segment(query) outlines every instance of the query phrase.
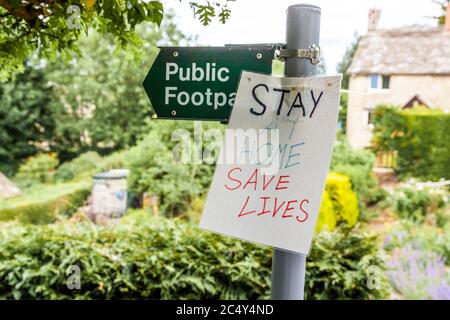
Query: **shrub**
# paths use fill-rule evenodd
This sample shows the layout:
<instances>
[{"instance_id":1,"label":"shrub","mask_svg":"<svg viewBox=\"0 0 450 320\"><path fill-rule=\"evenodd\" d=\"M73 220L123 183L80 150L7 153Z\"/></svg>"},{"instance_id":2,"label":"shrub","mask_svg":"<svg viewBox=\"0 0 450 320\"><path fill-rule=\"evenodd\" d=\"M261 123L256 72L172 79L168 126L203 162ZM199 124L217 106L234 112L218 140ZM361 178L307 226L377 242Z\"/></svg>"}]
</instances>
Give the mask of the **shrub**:
<instances>
[{"instance_id":1,"label":"shrub","mask_svg":"<svg viewBox=\"0 0 450 320\"><path fill-rule=\"evenodd\" d=\"M200 222L201 216L204 206L206 202L206 194L204 194L204 195L196 197L192 200L187 211L186 212L186 218L190 221L197 224Z\"/></svg>"},{"instance_id":2,"label":"shrub","mask_svg":"<svg viewBox=\"0 0 450 320\"><path fill-rule=\"evenodd\" d=\"M268 298L270 289L271 249L202 231L190 223L162 218L152 219L141 212L136 220L129 216L120 224L109 229L93 227L89 222L73 224L67 222L48 226L32 226L10 225L0 233L0 298L13 299L112 299L249 299ZM367 267L371 265L384 268L383 263L378 255L376 238L350 231L337 230L332 233L323 233L316 239L308 261L307 272L306 297L310 299L354 299L383 298L385 294L384 288L370 290L367 286ZM81 268L81 290L69 290L66 285L68 268L75 265ZM383 284L382 272L377 279Z\"/></svg>"},{"instance_id":3,"label":"shrub","mask_svg":"<svg viewBox=\"0 0 450 320\"><path fill-rule=\"evenodd\" d=\"M361 232L358 228L351 229L342 227L330 232L323 232L316 236L310 254L307 259L305 299L381 299L386 298L389 286L385 277L385 270L384 257L378 254L378 236Z\"/></svg>"},{"instance_id":4,"label":"shrub","mask_svg":"<svg viewBox=\"0 0 450 320\"><path fill-rule=\"evenodd\" d=\"M101 163L102 159L96 152L88 152L83 154L69 162L62 164L57 170L55 176L56 179L62 181L67 181L72 180L76 177L86 177L96 172L97 166Z\"/></svg>"},{"instance_id":5,"label":"shrub","mask_svg":"<svg viewBox=\"0 0 450 320\"><path fill-rule=\"evenodd\" d=\"M375 158L374 154L368 150L356 150L350 147L346 140L337 140L334 146L331 167L332 171L347 175L350 179L353 190L357 193L359 201L360 209L364 209L365 204L373 204L383 199L384 194L381 188L379 187L378 182L373 173Z\"/></svg>"},{"instance_id":6,"label":"shrub","mask_svg":"<svg viewBox=\"0 0 450 320\"><path fill-rule=\"evenodd\" d=\"M165 212L167 216L175 216L185 212L189 204L195 197L203 194L208 190L212 177L214 171L214 167L206 164L184 164L175 162L171 149L165 144L161 142L160 132L149 135L135 148L129 152L127 160L128 166L131 171L129 179L130 190L135 193L140 193L147 192L152 195L156 195L161 206L161 211Z\"/></svg>"},{"instance_id":7,"label":"shrub","mask_svg":"<svg viewBox=\"0 0 450 320\"><path fill-rule=\"evenodd\" d=\"M54 172L59 162L55 154L41 154L28 158L24 164L20 165L18 172L15 177L19 182L23 186L28 186L32 184L39 183L49 183L53 181Z\"/></svg>"},{"instance_id":8,"label":"shrub","mask_svg":"<svg viewBox=\"0 0 450 320\"><path fill-rule=\"evenodd\" d=\"M48 186L43 186L37 187L32 190L28 190L24 195L4 201L0 206L0 221L4 221L15 220L23 223L38 224L45 224L55 222L58 216L69 216L77 211L78 207L82 205L90 193L89 183L83 182L67 184L59 184Z\"/></svg>"},{"instance_id":9,"label":"shrub","mask_svg":"<svg viewBox=\"0 0 450 320\"><path fill-rule=\"evenodd\" d=\"M129 149L126 149L119 151L113 153L107 156L103 157L100 163L98 164L97 169L98 172L103 172L108 171L112 169L121 169L126 168L128 167L127 162L127 158L129 154L133 148Z\"/></svg>"},{"instance_id":10,"label":"shrub","mask_svg":"<svg viewBox=\"0 0 450 320\"><path fill-rule=\"evenodd\" d=\"M390 202L392 203L395 211L401 218L408 219L417 222L423 222L427 216L427 215L436 214L444 209L448 201L448 193L444 190L435 189L435 188L420 187L411 184L395 189L392 193ZM446 218L443 214L440 218ZM444 222L440 221L440 225Z\"/></svg>"},{"instance_id":11,"label":"shrub","mask_svg":"<svg viewBox=\"0 0 450 320\"><path fill-rule=\"evenodd\" d=\"M448 226L450 222L450 207L448 206L445 207L445 208L436 212L436 225L441 228L446 228L447 224Z\"/></svg>"},{"instance_id":12,"label":"shrub","mask_svg":"<svg viewBox=\"0 0 450 320\"><path fill-rule=\"evenodd\" d=\"M335 210L334 212L333 204L327 191L325 190L323 193L321 205L315 230L319 232L323 230L331 231L335 229L337 222L337 216Z\"/></svg>"},{"instance_id":13,"label":"shrub","mask_svg":"<svg viewBox=\"0 0 450 320\"><path fill-rule=\"evenodd\" d=\"M377 108L374 114L374 132L373 141L375 150L390 151L397 151L397 165L395 169L400 176L405 177L413 176L424 179L435 180L442 178L446 179L450 178L450 148L448 148L448 141L450 141L450 114L445 113L441 110L432 110L424 108L416 108L404 110L390 106L382 106Z\"/></svg>"},{"instance_id":14,"label":"shrub","mask_svg":"<svg viewBox=\"0 0 450 320\"><path fill-rule=\"evenodd\" d=\"M337 223L344 223L350 227L354 226L357 222L359 213L358 208L358 204L356 194L352 190L350 181L348 177L344 175L336 173L330 173L327 178L326 186L325 188L330 197L332 202L333 208L337 215Z\"/></svg>"}]
</instances>

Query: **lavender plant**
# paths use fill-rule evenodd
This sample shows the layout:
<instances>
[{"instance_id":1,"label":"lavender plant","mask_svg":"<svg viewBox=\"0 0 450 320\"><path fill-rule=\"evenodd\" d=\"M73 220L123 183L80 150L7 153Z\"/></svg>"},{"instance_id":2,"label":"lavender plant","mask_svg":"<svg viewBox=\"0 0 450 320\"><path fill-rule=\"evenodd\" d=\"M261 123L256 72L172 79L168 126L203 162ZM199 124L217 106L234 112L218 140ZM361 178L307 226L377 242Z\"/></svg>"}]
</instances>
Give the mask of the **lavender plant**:
<instances>
[{"instance_id":1,"label":"lavender plant","mask_svg":"<svg viewBox=\"0 0 450 320\"><path fill-rule=\"evenodd\" d=\"M438 255L444 258L444 261L447 266L450 265L450 225L442 229L437 228L429 225L417 225L410 221L403 220L396 225L394 227L387 235L384 240L384 249L389 252L397 248L402 248L408 245L412 246L415 250L431 252L434 252Z\"/></svg>"},{"instance_id":2,"label":"lavender plant","mask_svg":"<svg viewBox=\"0 0 450 320\"><path fill-rule=\"evenodd\" d=\"M389 269L387 275L394 289L405 299L450 299L450 278L443 257L432 251L426 251L414 248L411 244L401 248L395 248L392 252L391 258L387 264Z\"/></svg>"},{"instance_id":3,"label":"lavender plant","mask_svg":"<svg viewBox=\"0 0 450 320\"><path fill-rule=\"evenodd\" d=\"M450 300L450 285L448 284L438 284L440 285L433 286L429 289L429 293L433 300Z\"/></svg>"}]
</instances>

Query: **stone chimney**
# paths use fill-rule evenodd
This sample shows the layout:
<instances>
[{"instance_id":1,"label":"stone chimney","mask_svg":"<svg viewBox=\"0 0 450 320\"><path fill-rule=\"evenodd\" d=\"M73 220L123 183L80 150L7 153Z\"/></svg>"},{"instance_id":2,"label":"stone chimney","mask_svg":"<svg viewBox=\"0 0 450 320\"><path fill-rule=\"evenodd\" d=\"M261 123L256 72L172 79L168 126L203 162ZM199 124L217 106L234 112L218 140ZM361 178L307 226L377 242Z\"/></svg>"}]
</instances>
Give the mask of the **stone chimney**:
<instances>
[{"instance_id":1,"label":"stone chimney","mask_svg":"<svg viewBox=\"0 0 450 320\"><path fill-rule=\"evenodd\" d=\"M444 30L448 32L450 32L450 2L447 6L445 22L444 26Z\"/></svg>"},{"instance_id":2,"label":"stone chimney","mask_svg":"<svg viewBox=\"0 0 450 320\"><path fill-rule=\"evenodd\" d=\"M368 32L375 31L378 25L380 18L381 10L377 8L373 8L369 10L368 19L369 17L368 24Z\"/></svg>"}]
</instances>

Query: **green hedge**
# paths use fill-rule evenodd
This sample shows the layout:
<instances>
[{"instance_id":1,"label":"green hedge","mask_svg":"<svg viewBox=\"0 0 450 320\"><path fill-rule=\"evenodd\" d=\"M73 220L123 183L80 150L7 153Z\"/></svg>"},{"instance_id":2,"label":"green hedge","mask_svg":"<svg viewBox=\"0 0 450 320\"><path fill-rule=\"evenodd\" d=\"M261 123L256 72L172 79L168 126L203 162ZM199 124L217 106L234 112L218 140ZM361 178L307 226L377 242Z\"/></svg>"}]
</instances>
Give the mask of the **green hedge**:
<instances>
[{"instance_id":1,"label":"green hedge","mask_svg":"<svg viewBox=\"0 0 450 320\"><path fill-rule=\"evenodd\" d=\"M366 205L374 204L383 199L385 195L381 188L380 188L377 180L373 172L375 161L375 155L369 150L360 150L352 148L345 139L338 139L334 145L331 166L331 171L344 174L349 177L352 185L352 189L357 193L359 202L360 211L364 211Z\"/></svg>"},{"instance_id":2,"label":"green hedge","mask_svg":"<svg viewBox=\"0 0 450 320\"><path fill-rule=\"evenodd\" d=\"M87 152L68 162L63 163L56 171L55 178L58 181L68 181L72 180L76 178L85 177L89 177L96 172L97 168L102 162L102 157L95 152L91 151Z\"/></svg>"},{"instance_id":3,"label":"green hedge","mask_svg":"<svg viewBox=\"0 0 450 320\"><path fill-rule=\"evenodd\" d=\"M0 203L0 221L6 221L15 220L23 223L40 224L45 224L55 222L58 216L69 216L78 210L78 209L84 202L90 193L90 184L85 181L72 183L49 185L41 185L27 191L20 197L9 199Z\"/></svg>"},{"instance_id":4,"label":"green hedge","mask_svg":"<svg viewBox=\"0 0 450 320\"><path fill-rule=\"evenodd\" d=\"M400 176L411 176L434 180L450 178L450 150L449 146L450 136L450 114L444 112L439 110L430 110L422 107L405 110L399 110L398 108L382 106L376 109L374 116L374 132L373 141L376 150L389 151L397 151L397 163L396 170Z\"/></svg>"},{"instance_id":5,"label":"green hedge","mask_svg":"<svg viewBox=\"0 0 450 320\"><path fill-rule=\"evenodd\" d=\"M118 225L109 229L96 227L88 222L72 224L67 222L44 226L22 225L11 223L0 234L0 298L13 299L143 299L251 299L270 298L271 249L202 231L194 225L177 219L151 218L145 211L133 212L134 217L127 217ZM318 235L308 260L306 294L306 299L361 299L385 297L385 280L382 271L376 277L381 289L369 289L367 285L369 275L367 271L369 266L375 266L383 270L385 266L377 253L378 239L354 231L343 231L339 229L331 233L324 232ZM76 264L81 270L81 290L71 290L67 289L68 267Z\"/></svg>"}]
</instances>

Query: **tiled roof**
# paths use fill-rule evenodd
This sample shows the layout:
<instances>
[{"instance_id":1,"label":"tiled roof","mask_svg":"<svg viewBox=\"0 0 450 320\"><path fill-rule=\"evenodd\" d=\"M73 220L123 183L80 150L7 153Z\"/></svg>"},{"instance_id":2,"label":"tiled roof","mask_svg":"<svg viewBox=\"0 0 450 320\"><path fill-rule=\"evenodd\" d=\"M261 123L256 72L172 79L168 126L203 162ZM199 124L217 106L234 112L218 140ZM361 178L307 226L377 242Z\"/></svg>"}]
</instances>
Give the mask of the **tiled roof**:
<instances>
[{"instance_id":1,"label":"tiled roof","mask_svg":"<svg viewBox=\"0 0 450 320\"><path fill-rule=\"evenodd\" d=\"M369 74L373 73L380 74L450 74L450 31L443 31L443 27L410 26L396 29L379 29L368 33L361 38L351 64L347 72L350 74Z\"/></svg>"}]
</instances>

